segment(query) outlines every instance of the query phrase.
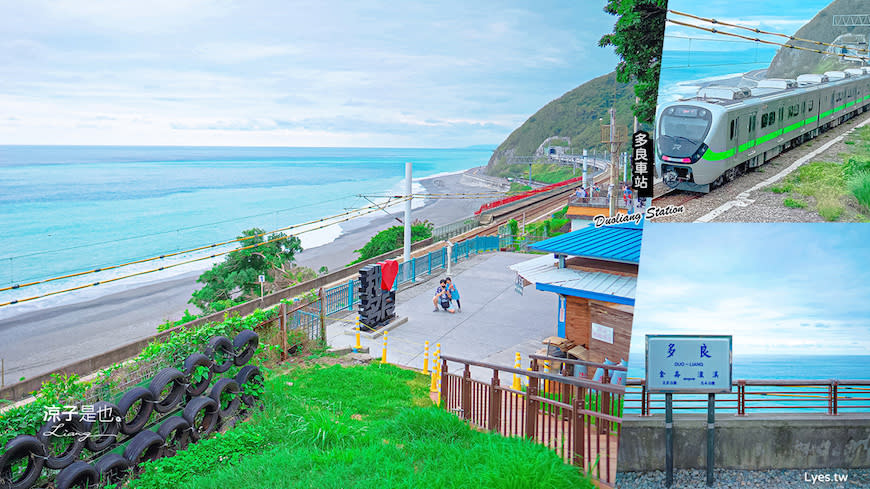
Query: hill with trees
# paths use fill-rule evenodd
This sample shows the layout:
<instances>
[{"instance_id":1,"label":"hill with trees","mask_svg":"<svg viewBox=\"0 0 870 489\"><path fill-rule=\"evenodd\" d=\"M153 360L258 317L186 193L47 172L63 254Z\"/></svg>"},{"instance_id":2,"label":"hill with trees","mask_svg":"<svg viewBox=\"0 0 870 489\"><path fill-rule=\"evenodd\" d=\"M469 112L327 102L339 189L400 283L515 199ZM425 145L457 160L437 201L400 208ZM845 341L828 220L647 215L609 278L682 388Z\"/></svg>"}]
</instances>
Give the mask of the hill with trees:
<instances>
[{"instance_id":1,"label":"hill with trees","mask_svg":"<svg viewBox=\"0 0 870 489\"><path fill-rule=\"evenodd\" d=\"M830 43L844 34L867 34L867 27L849 27L833 26L833 15L863 13L866 9L866 0L835 0L816 15L813 19L798 30L793 36L799 38ZM792 78L805 73L821 73L828 70L841 69L853 65L841 62L838 58L817 53L795 49L781 48L768 67L767 78ZM788 41L788 45L826 50L826 46L817 46L806 42L796 41Z\"/></svg>"},{"instance_id":2,"label":"hill with trees","mask_svg":"<svg viewBox=\"0 0 870 489\"><path fill-rule=\"evenodd\" d=\"M600 143L602 118L604 124L609 123L609 109L612 105L616 110L616 123L630 129L633 123L632 107L634 100L633 84L621 83L617 81L615 71L606 75L593 79L568 92L544 106L510 134L506 140L495 150L487 166L487 173L491 175L504 176L518 176L528 169L525 165L510 165L507 160L512 156L532 156L546 139L556 137L567 138L569 142L561 139L553 144L568 145L572 151L596 150L600 153L604 151L607 145Z\"/></svg>"}]
</instances>

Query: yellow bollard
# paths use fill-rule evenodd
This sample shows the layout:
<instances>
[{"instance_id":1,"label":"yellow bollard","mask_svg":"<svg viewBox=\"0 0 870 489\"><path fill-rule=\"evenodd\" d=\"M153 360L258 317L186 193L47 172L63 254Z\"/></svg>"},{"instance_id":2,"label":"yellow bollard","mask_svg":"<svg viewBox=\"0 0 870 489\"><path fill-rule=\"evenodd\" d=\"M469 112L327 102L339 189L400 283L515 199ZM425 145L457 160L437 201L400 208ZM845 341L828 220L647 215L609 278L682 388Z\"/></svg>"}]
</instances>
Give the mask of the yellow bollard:
<instances>
[{"instance_id":1,"label":"yellow bollard","mask_svg":"<svg viewBox=\"0 0 870 489\"><path fill-rule=\"evenodd\" d=\"M521 380L519 374L513 374L513 380L512 389L517 391L521 390ZM521 369L521 356L520 352L516 352L515 360L515 364L514 369Z\"/></svg>"},{"instance_id":2,"label":"yellow bollard","mask_svg":"<svg viewBox=\"0 0 870 489\"><path fill-rule=\"evenodd\" d=\"M423 373L428 375L429 371L428 365L429 363L429 341L425 341L424 352L423 369Z\"/></svg>"},{"instance_id":3,"label":"yellow bollard","mask_svg":"<svg viewBox=\"0 0 870 489\"><path fill-rule=\"evenodd\" d=\"M356 342L354 349L355 352L359 352L362 350L360 334L360 322L358 319L356 322L356 329L355 327L356 332L355 336Z\"/></svg>"},{"instance_id":4,"label":"yellow bollard","mask_svg":"<svg viewBox=\"0 0 870 489\"><path fill-rule=\"evenodd\" d=\"M387 363L386 356L387 349L388 343L388 331L384 331L384 342L382 354L382 363Z\"/></svg>"},{"instance_id":5,"label":"yellow bollard","mask_svg":"<svg viewBox=\"0 0 870 489\"><path fill-rule=\"evenodd\" d=\"M544 362L543 369L544 373L550 373L550 364L549 360L545 360ZM544 382L544 392L549 392L549 381L545 379Z\"/></svg>"}]
</instances>

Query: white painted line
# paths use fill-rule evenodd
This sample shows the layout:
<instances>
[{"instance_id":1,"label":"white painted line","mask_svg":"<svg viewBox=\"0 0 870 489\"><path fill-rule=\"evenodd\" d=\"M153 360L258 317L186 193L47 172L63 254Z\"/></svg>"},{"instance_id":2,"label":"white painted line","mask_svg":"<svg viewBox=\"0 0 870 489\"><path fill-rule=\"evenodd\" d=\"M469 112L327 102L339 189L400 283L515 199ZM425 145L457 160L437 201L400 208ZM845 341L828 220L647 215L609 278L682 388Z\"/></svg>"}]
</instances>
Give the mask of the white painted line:
<instances>
[{"instance_id":1,"label":"white painted line","mask_svg":"<svg viewBox=\"0 0 870 489\"><path fill-rule=\"evenodd\" d=\"M870 123L870 116L867 119L808 154L800 158L777 174L755 185L749 189L737 195L734 199L724 203L715 209L695 220L694 222L710 222L719 216L731 209L737 207L745 207L750 205L755 202L755 199L749 199L750 193L759 190L776 182L793 172L799 167L828 149L837 142L841 141L848 135L857 129Z\"/></svg>"}]
</instances>

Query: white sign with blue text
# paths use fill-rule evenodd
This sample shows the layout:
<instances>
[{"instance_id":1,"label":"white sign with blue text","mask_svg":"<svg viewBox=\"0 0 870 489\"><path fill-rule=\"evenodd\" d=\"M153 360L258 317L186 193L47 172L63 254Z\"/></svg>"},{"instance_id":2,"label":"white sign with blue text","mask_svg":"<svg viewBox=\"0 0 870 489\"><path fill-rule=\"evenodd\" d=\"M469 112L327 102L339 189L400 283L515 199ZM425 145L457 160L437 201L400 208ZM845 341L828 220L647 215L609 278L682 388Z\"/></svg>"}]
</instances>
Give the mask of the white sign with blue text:
<instances>
[{"instance_id":1,"label":"white sign with blue text","mask_svg":"<svg viewBox=\"0 0 870 489\"><path fill-rule=\"evenodd\" d=\"M679 392L722 393L731 391L732 336L646 335L646 380L648 392L655 393Z\"/></svg>"}]
</instances>

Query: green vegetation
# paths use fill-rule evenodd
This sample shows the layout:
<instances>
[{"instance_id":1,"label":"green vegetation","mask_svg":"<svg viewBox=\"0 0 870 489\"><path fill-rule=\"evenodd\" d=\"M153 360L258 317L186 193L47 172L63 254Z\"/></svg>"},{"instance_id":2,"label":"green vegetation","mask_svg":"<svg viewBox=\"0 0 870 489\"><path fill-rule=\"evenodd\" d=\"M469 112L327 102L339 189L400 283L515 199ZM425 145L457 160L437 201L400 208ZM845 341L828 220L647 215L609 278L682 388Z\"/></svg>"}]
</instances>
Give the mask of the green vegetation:
<instances>
[{"instance_id":1,"label":"green vegetation","mask_svg":"<svg viewBox=\"0 0 870 489\"><path fill-rule=\"evenodd\" d=\"M211 322L195 327L176 332L163 341L151 341L136 358L124 365L116 364L99 372L92 380L85 382L76 375L53 374L50 380L43 383L40 389L34 392L35 401L18 407L11 408L0 413L0 446L4 446L7 441L20 434L35 434L44 423L45 407L73 405L85 401L87 391L96 390L101 393L100 397L107 400L113 400L118 386L118 379L156 362L163 365L179 367L179 361L192 353L203 350L212 336L221 335L232 338L243 329L252 329L259 324L274 317L278 308L264 311L258 310L246 317L230 317L221 322ZM257 358L266 359L266 347L261 345Z\"/></svg>"},{"instance_id":2,"label":"green vegetation","mask_svg":"<svg viewBox=\"0 0 870 489\"><path fill-rule=\"evenodd\" d=\"M428 377L389 365L373 364L349 368L339 366L296 368L285 375L273 376L266 381L265 410L227 432L189 447L175 456L148 463L139 479L133 481L128 487L142 489L170 487L210 488L243 487L281 488L286 487L357 488L462 487L496 487L527 488L550 487L592 488L592 484L581 476L577 468L564 464L551 450L521 438L509 438L473 430L455 415L432 405L428 395Z\"/></svg>"},{"instance_id":3,"label":"green vegetation","mask_svg":"<svg viewBox=\"0 0 870 489\"><path fill-rule=\"evenodd\" d=\"M205 312L215 312L235 304L258 296L260 292L259 275L266 275L266 282L274 282L276 272L287 273L286 266L292 264L295 254L302 251L301 243L298 237L288 236L282 233L273 234L264 239L265 230L254 228L244 231L238 238L243 240L239 242L239 249L229 253L223 261L201 275L196 282L205 284L202 288L194 293L189 302L195 305Z\"/></svg>"},{"instance_id":4,"label":"green vegetation","mask_svg":"<svg viewBox=\"0 0 870 489\"><path fill-rule=\"evenodd\" d=\"M522 184L515 182L511 182L510 187L506 195L512 195L521 193L532 189L529 185Z\"/></svg>"},{"instance_id":5,"label":"green vegetation","mask_svg":"<svg viewBox=\"0 0 870 489\"><path fill-rule=\"evenodd\" d=\"M609 0L604 11L619 17L613 33L603 36L599 42L600 47L613 46L621 59L616 71L618 81L625 83L636 80L634 91L639 100L632 108L639 121L651 123L654 119L658 89L658 81L661 69L661 57L666 17L667 0Z\"/></svg>"},{"instance_id":6,"label":"green vegetation","mask_svg":"<svg viewBox=\"0 0 870 489\"><path fill-rule=\"evenodd\" d=\"M531 156L546 139L555 136L570 138L570 149L575 152L580 152L584 149L588 149L590 154L595 150L602 155L606 147L601 141L600 119L609 124L609 109L612 105L616 111L616 122L623 127L629 127L633 122L631 107L634 101L634 95L631 85L618 82L614 72L589 81L570 91L544 106L510 134L495 151L488 164L487 173L491 175L522 177L528 174L528 166L509 164L509 158L513 156ZM539 165L533 165L533 178L540 181L561 181L574 176L570 167L561 167L564 174L572 175L550 180L536 175L534 167Z\"/></svg>"},{"instance_id":7,"label":"green vegetation","mask_svg":"<svg viewBox=\"0 0 870 489\"><path fill-rule=\"evenodd\" d=\"M790 198L786 198L783 203L786 207L795 208L806 208L808 204L802 200L798 200Z\"/></svg>"},{"instance_id":8,"label":"green vegetation","mask_svg":"<svg viewBox=\"0 0 870 489\"><path fill-rule=\"evenodd\" d=\"M559 219L553 218L541 222L531 223L526 225L526 232L528 235L553 237L564 233L563 228L570 224L570 219Z\"/></svg>"},{"instance_id":9,"label":"green vegetation","mask_svg":"<svg viewBox=\"0 0 870 489\"><path fill-rule=\"evenodd\" d=\"M774 193L790 194L784 201L785 206L795 208L813 208L820 216L829 221L843 220L850 221L863 221L870 212L870 128L860 128L855 134L849 153L841 154L842 162L813 162L801 167L780 184L770 188ZM813 198L808 203L806 197Z\"/></svg>"},{"instance_id":10,"label":"green vegetation","mask_svg":"<svg viewBox=\"0 0 870 489\"><path fill-rule=\"evenodd\" d=\"M532 178L534 181L546 183L558 183L582 175L582 170L580 170L575 173L572 167L555 164L537 164L532 166Z\"/></svg>"},{"instance_id":11,"label":"green vegetation","mask_svg":"<svg viewBox=\"0 0 870 489\"><path fill-rule=\"evenodd\" d=\"M361 255L351 263L356 263L399 249L403 246L404 236L404 226L394 226L379 232L365 245L360 249L354 251ZM433 225L427 221L414 221L411 227L411 237L412 243L430 238L432 234Z\"/></svg>"}]
</instances>

